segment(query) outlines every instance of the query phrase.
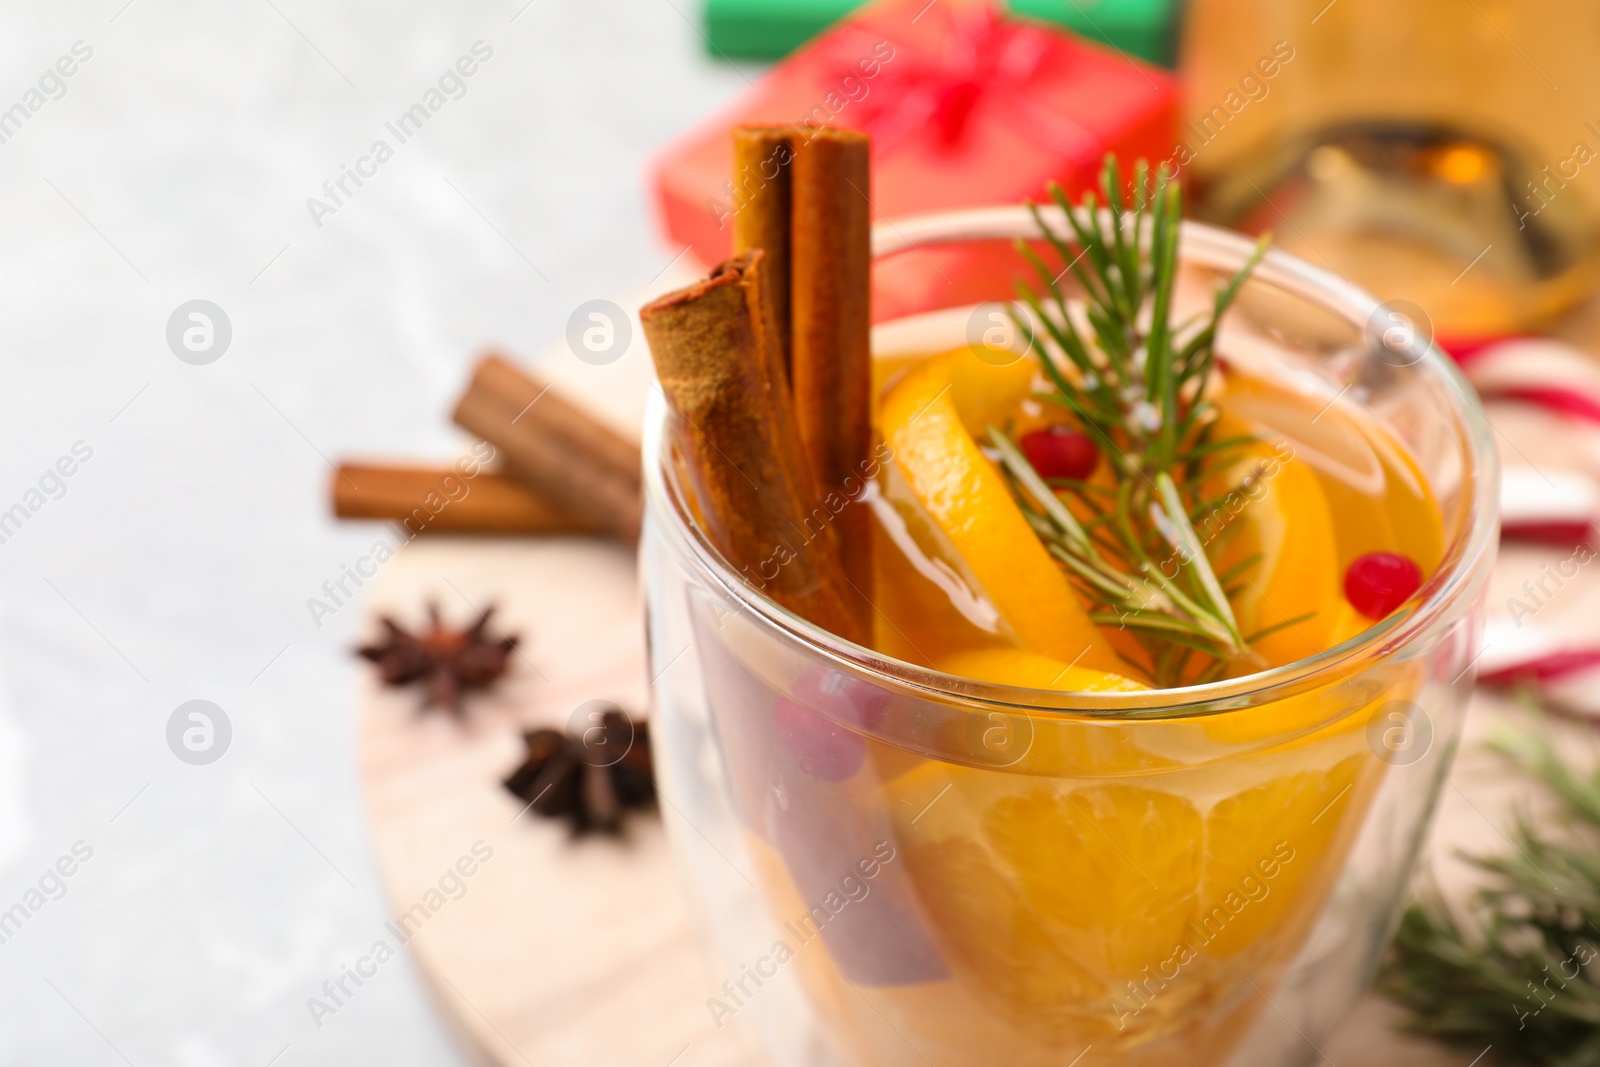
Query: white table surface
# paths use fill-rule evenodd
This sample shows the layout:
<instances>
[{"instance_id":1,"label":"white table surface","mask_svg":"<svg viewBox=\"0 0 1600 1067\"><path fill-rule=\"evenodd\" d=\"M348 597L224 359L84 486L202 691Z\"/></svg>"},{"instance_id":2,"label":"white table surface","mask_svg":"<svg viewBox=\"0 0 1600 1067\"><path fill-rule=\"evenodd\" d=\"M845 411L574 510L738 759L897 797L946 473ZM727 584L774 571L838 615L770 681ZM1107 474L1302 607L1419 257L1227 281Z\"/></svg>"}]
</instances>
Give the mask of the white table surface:
<instances>
[{"instance_id":1,"label":"white table surface","mask_svg":"<svg viewBox=\"0 0 1600 1067\"><path fill-rule=\"evenodd\" d=\"M325 503L329 456L447 456L458 443L445 415L477 347L491 341L531 355L559 336L576 305L637 290L674 256L657 235L640 174L653 151L736 93L753 72L704 61L689 0L452 0L317 4L301 0L97 0L73 5L14 0L0 7L0 109L9 108L80 39L94 54L0 149L0 512L17 502L79 440L94 454L0 551L0 912L12 906L80 839L94 854L0 949L0 1064L224 1066L463 1063L405 960L370 982L318 1028L305 1002L370 945L386 917L354 780L355 606L314 624L305 602L373 543L372 530L334 524ZM316 228L306 204L479 39L494 57L333 216ZM218 763L189 767L167 749L165 723L178 704L198 697L220 704L233 724L232 746ZM164 340L168 315L194 297L218 303L233 323L232 347L209 367L180 363Z\"/></svg>"}]
</instances>

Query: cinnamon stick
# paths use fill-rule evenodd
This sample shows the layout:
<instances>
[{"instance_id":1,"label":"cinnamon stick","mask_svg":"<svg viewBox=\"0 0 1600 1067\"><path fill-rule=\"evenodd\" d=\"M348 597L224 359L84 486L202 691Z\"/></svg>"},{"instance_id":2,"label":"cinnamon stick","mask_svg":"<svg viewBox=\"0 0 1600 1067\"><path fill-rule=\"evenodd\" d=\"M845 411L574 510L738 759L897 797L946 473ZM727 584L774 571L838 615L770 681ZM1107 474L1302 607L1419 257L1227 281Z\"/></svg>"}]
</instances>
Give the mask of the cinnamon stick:
<instances>
[{"instance_id":1,"label":"cinnamon stick","mask_svg":"<svg viewBox=\"0 0 1600 1067\"><path fill-rule=\"evenodd\" d=\"M642 518L640 449L567 400L547 384L496 355L488 355L479 364L453 415L455 422L497 447L505 458L507 472L574 519L629 541L638 541Z\"/></svg>"},{"instance_id":2,"label":"cinnamon stick","mask_svg":"<svg viewBox=\"0 0 1600 1067\"><path fill-rule=\"evenodd\" d=\"M790 325L790 295L791 167L793 152L789 128L745 126L733 129L734 182L741 198L734 219L732 238L734 255L755 250L765 251L763 295L768 300L768 315L776 334L785 375L791 374Z\"/></svg>"},{"instance_id":3,"label":"cinnamon stick","mask_svg":"<svg viewBox=\"0 0 1600 1067\"><path fill-rule=\"evenodd\" d=\"M863 643L867 636L842 579L835 526L814 507L820 495L801 446L775 329L764 293L765 254L759 251L740 255L717 268L711 277L645 306L640 316L664 395L676 411L675 433L708 534L720 552L758 588L795 613L847 639Z\"/></svg>"},{"instance_id":4,"label":"cinnamon stick","mask_svg":"<svg viewBox=\"0 0 1600 1067\"><path fill-rule=\"evenodd\" d=\"M792 171L791 279L791 372L799 434L822 493L856 499L865 488L863 477L872 443L870 336L870 141L864 133L823 128L811 130L809 139L796 144ZM869 508L852 502L837 513L844 567L851 583L866 597L872 588L871 521Z\"/></svg>"},{"instance_id":5,"label":"cinnamon stick","mask_svg":"<svg viewBox=\"0 0 1600 1067\"><path fill-rule=\"evenodd\" d=\"M865 488L872 439L870 381L870 140L864 133L830 128L738 127L733 132L735 181L743 197L734 225L734 252L765 251L770 318L778 331L801 443L814 479L838 526L842 562L859 613L867 616L872 585L871 518L868 508L853 506Z\"/></svg>"},{"instance_id":6,"label":"cinnamon stick","mask_svg":"<svg viewBox=\"0 0 1600 1067\"><path fill-rule=\"evenodd\" d=\"M576 519L511 477L482 470L470 473L462 469L346 463L339 466L332 481L333 512L339 518L401 521L412 534L428 531L483 534L554 534L595 532L595 526Z\"/></svg>"}]
</instances>

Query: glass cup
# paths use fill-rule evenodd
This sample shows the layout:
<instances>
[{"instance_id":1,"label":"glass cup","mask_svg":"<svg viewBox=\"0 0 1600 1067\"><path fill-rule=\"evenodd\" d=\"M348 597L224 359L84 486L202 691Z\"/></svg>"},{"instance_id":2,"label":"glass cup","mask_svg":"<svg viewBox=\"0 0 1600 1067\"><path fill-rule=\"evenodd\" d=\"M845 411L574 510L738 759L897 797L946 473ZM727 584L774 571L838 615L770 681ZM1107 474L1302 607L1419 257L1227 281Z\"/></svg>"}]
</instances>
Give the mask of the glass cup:
<instances>
[{"instance_id":1,"label":"glass cup","mask_svg":"<svg viewBox=\"0 0 1600 1067\"><path fill-rule=\"evenodd\" d=\"M726 968L705 1007L719 1029L740 1017L753 1021L775 1063L955 1067L998 1064L1285 1065L1306 1062L1366 986L1394 924L1459 735L1481 630L1483 593L1497 544L1497 456L1468 385L1427 339L1408 335L1372 297L1285 254L1268 253L1226 321L1217 350L1232 365L1266 376L1318 407L1358 413L1404 443L1443 514L1444 559L1412 604L1356 638L1310 659L1243 678L1175 690L1083 695L978 683L889 658L826 633L755 592L703 536L672 448L672 413L657 390L646 421L647 526L643 543L655 702L653 724L664 818ZM874 231L874 355L948 350L1004 324L995 313L1028 269L1012 242L1038 234L1026 210L1015 206L885 222ZM1244 238L1190 222L1183 231L1179 310L1201 307L1252 251ZM1323 458L1362 473L1370 442L1323 440Z\"/></svg>"}]
</instances>

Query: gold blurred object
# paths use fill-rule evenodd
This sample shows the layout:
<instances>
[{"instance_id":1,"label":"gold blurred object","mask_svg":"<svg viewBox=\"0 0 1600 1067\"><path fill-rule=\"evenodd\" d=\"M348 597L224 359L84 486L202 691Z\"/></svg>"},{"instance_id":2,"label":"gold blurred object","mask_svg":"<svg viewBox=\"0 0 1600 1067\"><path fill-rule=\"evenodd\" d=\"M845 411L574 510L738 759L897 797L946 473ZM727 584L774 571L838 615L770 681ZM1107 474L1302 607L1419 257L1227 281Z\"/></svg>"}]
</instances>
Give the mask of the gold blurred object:
<instances>
[{"instance_id":1,"label":"gold blurred object","mask_svg":"<svg viewBox=\"0 0 1600 1067\"><path fill-rule=\"evenodd\" d=\"M1409 0L1193 0L1184 50L1188 97L1184 140L1175 158L1195 183L1197 215L1250 233L1272 231L1278 244L1387 298L1408 300L1425 310L1441 337L1468 340L1541 327L1592 292L1600 264L1600 177L1590 174L1600 146L1600 7L1587 0Z\"/></svg>"}]
</instances>

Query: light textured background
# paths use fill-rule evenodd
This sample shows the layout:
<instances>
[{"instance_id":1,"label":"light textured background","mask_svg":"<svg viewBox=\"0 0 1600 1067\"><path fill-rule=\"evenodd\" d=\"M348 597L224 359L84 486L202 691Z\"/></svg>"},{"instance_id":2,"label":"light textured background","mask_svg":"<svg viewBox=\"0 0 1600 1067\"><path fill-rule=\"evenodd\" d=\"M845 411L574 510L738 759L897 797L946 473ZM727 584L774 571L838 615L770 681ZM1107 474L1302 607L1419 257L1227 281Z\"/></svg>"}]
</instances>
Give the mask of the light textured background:
<instances>
[{"instance_id":1,"label":"light textured background","mask_svg":"<svg viewBox=\"0 0 1600 1067\"><path fill-rule=\"evenodd\" d=\"M370 530L337 526L326 515L327 456L443 456L457 443L445 415L477 347L492 341L531 355L558 337L578 303L635 292L673 258L657 236L641 178L649 154L741 89L752 72L706 61L686 0L452 0L318 4L300 0L94 0L76 5L10 0L0 10L0 109L8 108L80 39L94 55L0 152L0 512L17 502L77 440L94 456L0 551L0 911L10 907L78 839L95 855L0 951L0 1064L176 1064L180 1067L459 1062L411 971L388 966L318 1030L304 1002L366 948L385 919L353 778L354 607L315 626L305 602L373 543ZM493 59L335 215L314 226L305 200L366 150L476 40L494 48ZM166 748L165 723L177 704L198 697L219 703L234 725L230 751L210 767L185 766ZM234 326L231 349L210 367L181 364L164 341L168 315L194 297L220 304Z\"/></svg>"}]
</instances>

